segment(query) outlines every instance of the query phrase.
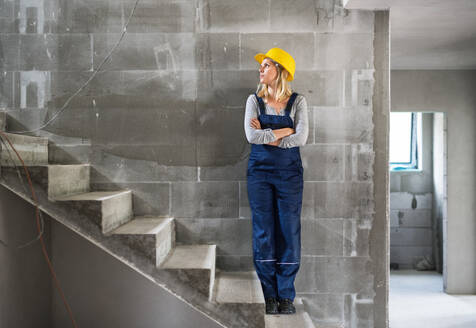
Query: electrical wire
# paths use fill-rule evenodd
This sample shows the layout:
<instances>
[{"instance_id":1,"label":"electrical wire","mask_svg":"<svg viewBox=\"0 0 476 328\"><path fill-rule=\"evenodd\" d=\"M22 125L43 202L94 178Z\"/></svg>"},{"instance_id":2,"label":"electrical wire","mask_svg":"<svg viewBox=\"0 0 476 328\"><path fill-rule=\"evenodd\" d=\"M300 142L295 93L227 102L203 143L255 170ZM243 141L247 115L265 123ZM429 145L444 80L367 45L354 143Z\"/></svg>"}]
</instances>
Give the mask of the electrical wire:
<instances>
[{"instance_id":1,"label":"electrical wire","mask_svg":"<svg viewBox=\"0 0 476 328\"><path fill-rule=\"evenodd\" d=\"M66 308L73 326L74 328L78 327L74 319L72 311L66 299L63 291L60 285L50 259L47 252L46 247L44 240L42 231L43 231L41 220L40 218L41 216L39 208L39 203L34 190L32 181L28 170L22 158L17 151L6 134L2 131L0 131L0 135L6 140L14 152L21 163L25 173L31 191L32 197L34 201L35 207L36 224L39 235L38 234L38 239L40 240L42 252L46 261L54 282L56 288Z\"/></svg>"},{"instance_id":2,"label":"electrical wire","mask_svg":"<svg viewBox=\"0 0 476 328\"><path fill-rule=\"evenodd\" d=\"M15 133L20 134L27 133L36 132L46 127L56 120L68 107L67 107L71 100L83 90L97 74L106 61L108 61L112 54L119 45L127 32L127 28L132 17L140 0L136 0L134 6L129 15L125 25L124 25L122 33L119 39L114 46L107 55L90 77L77 91L68 98L64 104L52 117L39 127L35 129L27 130L10 131L11 133Z\"/></svg>"}]
</instances>

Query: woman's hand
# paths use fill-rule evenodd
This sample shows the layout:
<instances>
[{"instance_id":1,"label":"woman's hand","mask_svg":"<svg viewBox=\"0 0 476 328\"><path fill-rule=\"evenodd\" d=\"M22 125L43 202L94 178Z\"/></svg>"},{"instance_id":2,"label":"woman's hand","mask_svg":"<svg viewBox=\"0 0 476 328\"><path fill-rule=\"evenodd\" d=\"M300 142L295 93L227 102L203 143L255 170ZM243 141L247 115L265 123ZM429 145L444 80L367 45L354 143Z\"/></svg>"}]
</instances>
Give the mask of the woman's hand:
<instances>
[{"instance_id":1,"label":"woman's hand","mask_svg":"<svg viewBox=\"0 0 476 328\"><path fill-rule=\"evenodd\" d=\"M256 118L252 118L251 121L251 125L250 123L251 127L253 127L255 129L261 129L261 126L259 120Z\"/></svg>"}]
</instances>

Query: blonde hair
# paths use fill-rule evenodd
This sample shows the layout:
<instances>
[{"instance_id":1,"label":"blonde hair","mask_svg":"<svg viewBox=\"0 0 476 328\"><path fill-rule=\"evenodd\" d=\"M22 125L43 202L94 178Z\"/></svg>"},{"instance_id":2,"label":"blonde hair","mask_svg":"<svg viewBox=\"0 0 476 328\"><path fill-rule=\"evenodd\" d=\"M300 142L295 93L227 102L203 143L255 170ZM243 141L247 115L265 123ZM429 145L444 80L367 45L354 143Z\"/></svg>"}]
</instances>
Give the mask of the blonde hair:
<instances>
[{"instance_id":1,"label":"blonde hair","mask_svg":"<svg viewBox=\"0 0 476 328\"><path fill-rule=\"evenodd\" d=\"M274 97L276 101L280 102L289 97L293 94L290 84L287 80L289 72L285 69L278 63L267 57L265 57L272 61L275 65L277 67L278 73L276 80L276 84L275 93ZM259 83L257 87L257 91L256 92L259 97L264 98L269 97L268 88L268 84L263 83Z\"/></svg>"}]
</instances>

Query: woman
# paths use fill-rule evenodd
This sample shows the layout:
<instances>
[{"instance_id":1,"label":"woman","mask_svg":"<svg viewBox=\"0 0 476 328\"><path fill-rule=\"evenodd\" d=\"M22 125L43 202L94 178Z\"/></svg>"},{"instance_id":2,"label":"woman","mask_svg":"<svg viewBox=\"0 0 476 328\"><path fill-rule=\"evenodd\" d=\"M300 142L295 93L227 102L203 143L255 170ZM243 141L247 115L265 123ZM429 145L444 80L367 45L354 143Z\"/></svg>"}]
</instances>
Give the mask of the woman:
<instances>
[{"instance_id":1,"label":"woman","mask_svg":"<svg viewBox=\"0 0 476 328\"><path fill-rule=\"evenodd\" d=\"M307 105L304 97L293 92L288 82L293 80L295 71L295 62L291 55L279 48L272 48L265 54L258 53L255 58L260 65L260 82L256 93L250 95L247 100L244 124L246 137L252 145L248 163L247 176L247 191L252 214L253 242L253 262L262 287L266 303L266 314L291 314L296 312L293 303L295 296L294 281L300 265L301 231L300 219L302 203L303 181L303 170L299 147L305 144L308 136L308 124Z\"/></svg>"}]
</instances>

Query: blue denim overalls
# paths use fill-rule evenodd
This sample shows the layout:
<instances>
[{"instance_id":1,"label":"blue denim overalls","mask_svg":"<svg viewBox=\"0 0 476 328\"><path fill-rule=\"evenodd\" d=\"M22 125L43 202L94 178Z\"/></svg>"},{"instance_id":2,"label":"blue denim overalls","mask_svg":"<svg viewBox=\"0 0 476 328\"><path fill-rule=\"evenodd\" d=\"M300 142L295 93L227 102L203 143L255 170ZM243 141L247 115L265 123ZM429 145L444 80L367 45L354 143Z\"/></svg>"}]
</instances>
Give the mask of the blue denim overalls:
<instances>
[{"instance_id":1,"label":"blue denim overalls","mask_svg":"<svg viewBox=\"0 0 476 328\"><path fill-rule=\"evenodd\" d=\"M294 281L300 265L301 237L301 228L300 219L302 203L303 183L303 169L300 154L299 147L287 148L263 144L252 144L247 171L247 190L252 216L252 226L253 262L262 287L265 298L272 297L280 299L286 298L294 300L295 296ZM258 118L262 129L270 128L274 130L287 127L294 128L293 120L289 115L297 93L293 93L288 101L284 115L265 115L265 106L263 100L255 94L260 108L260 114Z\"/></svg>"}]
</instances>

